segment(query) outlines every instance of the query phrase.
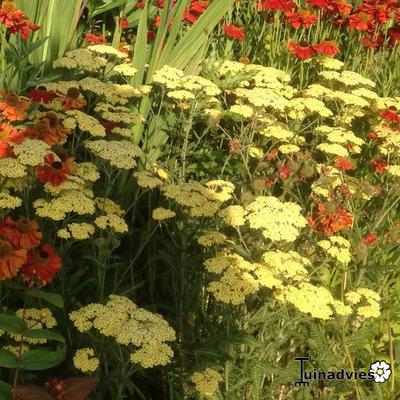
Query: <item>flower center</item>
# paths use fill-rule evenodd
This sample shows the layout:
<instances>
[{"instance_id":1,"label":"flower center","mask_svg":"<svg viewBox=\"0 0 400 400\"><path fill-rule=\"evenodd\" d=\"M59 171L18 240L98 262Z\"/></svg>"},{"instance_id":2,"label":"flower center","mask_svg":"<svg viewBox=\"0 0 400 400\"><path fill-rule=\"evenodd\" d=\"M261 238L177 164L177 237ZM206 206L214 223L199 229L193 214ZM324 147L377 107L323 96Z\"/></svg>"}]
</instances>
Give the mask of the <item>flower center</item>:
<instances>
[{"instance_id":1,"label":"flower center","mask_svg":"<svg viewBox=\"0 0 400 400\"><path fill-rule=\"evenodd\" d=\"M0 259L4 259L8 257L12 254L13 247L12 246L8 241L4 240L0 240Z\"/></svg>"},{"instance_id":2,"label":"flower center","mask_svg":"<svg viewBox=\"0 0 400 400\"><path fill-rule=\"evenodd\" d=\"M17 221L16 224L17 230L22 233L28 233L32 231L32 227L31 223L28 219L24 218Z\"/></svg>"},{"instance_id":3,"label":"flower center","mask_svg":"<svg viewBox=\"0 0 400 400\"><path fill-rule=\"evenodd\" d=\"M78 98L80 94L80 90L77 88L69 88L67 92L67 97L73 98L74 99L78 99Z\"/></svg>"},{"instance_id":4,"label":"flower center","mask_svg":"<svg viewBox=\"0 0 400 400\"><path fill-rule=\"evenodd\" d=\"M55 161L51 164L52 168L59 170L62 169L62 163L59 161Z\"/></svg>"},{"instance_id":5,"label":"flower center","mask_svg":"<svg viewBox=\"0 0 400 400\"><path fill-rule=\"evenodd\" d=\"M19 97L14 93L11 93L7 95L6 94L5 101L8 106L14 107L17 106L19 101Z\"/></svg>"},{"instance_id":6,"label":"flower center","mask_svg":"<svg viewBox=\"0 0 400 400\"><path fill-rule=\"evenodd\" d=\"M10 12L15 11L17 7L16 6L14 2L15 1L6 0L1 4L1 8L7 12L7 13Z\"/></svg>"},{"instance_id":7,"label":"flower center","mask_svg":"<svg viewBox=\"0 0 400 400\"><path fill-rule=\"evenodd\" d=\"M45 119L47 119L51 128L53 128L57 127L58 123L58 117L53 113L48 113L47 115L46 113Z\"/></svg>"},{"instance_id":8,"label":"flower center","mask_svg":"<svg viewBox=\"0 0 400 400\"><path fill-rule=\"evenodd\" d=\"M49 255L47 251L43 250L42 249L39 253L38 258L42 260L40 261L46 261L48 259Z\"/></svg>"},{"instance_id":9,"label":"flower center","mask_svg":"<svg viewBox=\"0 0 400 400\"><path fill-rule=\"evenodd\" d=\"M49 122L44 118L36 122L35 127L35 128L39 133L44 134L49 132Z\"/></svg>"}]
</instances>

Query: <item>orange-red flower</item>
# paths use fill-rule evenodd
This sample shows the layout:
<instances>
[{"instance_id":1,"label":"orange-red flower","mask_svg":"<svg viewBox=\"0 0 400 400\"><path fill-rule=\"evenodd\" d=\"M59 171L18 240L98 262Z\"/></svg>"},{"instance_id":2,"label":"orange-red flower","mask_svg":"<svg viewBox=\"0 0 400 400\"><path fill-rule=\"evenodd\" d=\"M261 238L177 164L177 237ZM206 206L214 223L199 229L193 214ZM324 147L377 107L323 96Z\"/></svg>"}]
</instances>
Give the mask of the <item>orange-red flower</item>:
<instances>
[{"instance_id":1,"label":"orange-red flower","mask_svg":"<svg viewBox=\"0 0 400 400\"><path fill-rule=\"evenodd\" d=\"M56 161L53 153L47 155L44 159L45 165L36 167L35 170L39 180L44 183L49 182L54 186L59 186L63 182L67 180L71 172L66 163L62 161Z\"/></svg>"},{"instance_id":2,"label":"orange-red flower","mask_svg":"<svg viewBox=\"0 0 400 400\"><path fill-rule=\"evenodd\" d=\"M265 0L262 4L262 9L265 10L279 10L285 12L289 12L296 6L294 2L291 0Z\"/></svg>"},{"instance_id":3,"label":"orange-red flower","mask_svg":"<svg viewBox=\"0 0 400 400\"><path fill-rule=\"evenodd\" d=\"M300 9L296 12L287 12L286 15L287 20L293 28L297 29L301 27L308 28L317 23L318 19L317 15L314 14L308 10L304 9Z\"/></svg>"},{"instance_id":4,"label":"orange-red flower","mask_svg":"<svg viewBox=\"0 0 400 400\"><path fill-rule=\"evenodd\" d=\"M123 16L125 17L121 17L119 21L119 25L121 29L128 29L129 27L129 22L127 18L127 17Z\"/></svg>"},{"instance_id":5,"label":"orange-red flower","mask_svg":"<svg viewBox=\"0 0 400 400\"><path fill-rule=\"evenodd\" d=\"M0 23L4 24L10 33L13 34L20 33L23 40L27 40L31 31L35 31L39 29L39 26L30 22L28 18L25 13L18 9L13 1L9 0L4 0L1 5L0 10Z\"/></svg>"},{"instance_id":6,"label":"orange-red flower","mask_svg":"<svg viewBox=\"0 0 400 400\"><path fill-rule=\"evenodd\" d=\"M341 170L346 171L353 169L353 165L347 158L338 156L335 160L335 167Z\"/></svg>"},{"instance_id":7,"label":"orange-red flower","mask_svg":"<svg viewBox=\"0 0 400 400\"><path fill-rule=\"evenodd\" d=\"M86 106L87 102L84 98L79 98L80 94L80 92L79 88L71 87L73 88L69 88L65 96L60 97L60 101L65 110L79 110Z\"/></svg>"},{"instance_id":8,"label":"orange-red flower","mask_svg":"<svg viewBox=\"0 0 400 400\"><path fill-rule=\"evenodd\" d=\"M304 41L297 43L291 40L288 43L288 48L290 52L298 58L301 59L308 59L313 57L316 53L316 52L313 46Z\"/></svg>"},{"instance_id":9,"label":"orange-red flower","mask_svg":"<svg viewBox=\"0 0 400 400\"><path fill-rule=\"evenodd\" d=\"M197 21L197 20L204 12L207 8L209 4L209 0L191 0L191 2L190 6L186 8L182 19L190 23L193 23Z\"/></svg>"},{"instance_id":10,"label":"orange-red flower","mask_svg":"<svg viewBox=\"0 0 400 400\"><path fill-rule=\"evenodd\" d=\"M0 104L0 113L7 119L11 121L17 121L21 120L25 117L30 106L29 102L20 98L17 94L13 93L7 93L4 89L0 89L0 96L3 97L3 101Z\"/></svg>"},{"instance_id":11,"label":"orange-red flower","mask_svg":"<svg viewBox=\"0 0 400 400\"><path fill-rule=\"evenodd\" d=\"M378 240L378 236L373 232L369 232L368 234L364 236L363 241L364 244L367 245L375 244Z\"/></svg>"},{"instance_id":12,"label":"orange-red flower","mask_svg":"<svg viewBox=\"0 0 400 400\"><path fill-rule=\"evenodd\" d=\"M34 249L28 254L28 258L27 263L23 266L21 270L21 274L27 279L32 280L36 279L43 284L52 282L56 274L58 273L62 266L62 261L59 255L55 251L51 245L47 244L42 246Z\"/></svg>"},{"instance_id":13,"label":"orange-red flower","mask_svg":"<svg viewBox=\"0 0 400 400\"><path fill-rule=\"evenodd\" d=\"M325 39L322 43L314 45L313 47L317 53L320 53L325 55L328 57L333 57L340 52L339 48L336 45L334 41L327 39Z\"/></svg>"},{"instance_id":14,"label":"orange-red flower","mask_svg":"<svg viewBox=\"0 0 400 400\"><path fill-rule=\"evenodd\" d=\"M322 233L326 235L332 235L337 233L343 229L350 228L352 224L352 214L339 205L332 203L321 203L317 205L317 210L312 216L308 216L307 219L311 226L317 231Z\"/></svg>"},{"instance_id":15,"label":"orange-red flower","mask_svg":"<svg viewBox=\"0 0 400 400\"><path fill-rule=\"evenodd\" d=\"M245 38L244 28L236 25L224 25L224 27L223 28L225 33L228 38L240 41L244 40Z\"/></svg>"},{"instance_id":16,"label":"orange-red flower","mask_svg":"<svg viewBox=\"0 0 400 400\"><path fill-rule=\"evenodd\" d=\"M3 280L15 277L21 268L27 260L27 251L24 249L18 249L13 246L9 241L4 239L0 236L0 280Z\"/></svg>"},{"instance_id":17,"label":"orange-red flower","mask_svg":"<svg viewBox=\"0 0 400 400\"><path fill-rule=\"evenodd\" d=\"M0 123L0 159L8 156L12 156L13 154L10 144L17 144L21 143L24 137L21 131L17 131L12 125L5 123Z\"/></svg>"},{"instance_id":18,"label":"orange-red flower","mask_svg":"<svg viewBox=\"0 0 400 400\"><path fill-rule=\"evenodd\" d=\"M58 122L58 117L53 113L48 113L42 118L36 121L35 126L26 128L25 135L32 138L39 139L51 146L64 142L67 137L71 132L71 130L62 126Z\"/></svg>"},{"instance_id":19,"label":"orange-red flower","mask_svg":"<svg viewBox=\"0 0 400 400\"><path fill-rule=\"evenodd\" d=\"M360 11L362 12L357 12L350 15L349 20L349 29L352 30L358 30L363 31L372 30L374 26L374 21L373 14L372 14Z\"/></svg>"},{"instance_id":20,"label":"orange-red flower","mask_svg":"<svg viewBox=\"0 0 400 400\"><path fill-rule=\"evenodd\" d=\"M22 218L16 221L9 217L8 216L4 223L0 225L0 235L7 240L16 248L21 248L29 251L39 245L42 239L42 234L39 230L39 227L36 221L32 221L26 218Z\"/></svg>"},{"instance_id":21,"label":"orange-red flower","mask_svg":"<svg viewBox=\"0 0 400 400\"><path fill-rule=\"evenodd\" d=\"M104 35L101 34L87 33L85 36L86 41L91 44L93 44L93 45L106 43L107 41Z\"/></svg>"}]
</instances>

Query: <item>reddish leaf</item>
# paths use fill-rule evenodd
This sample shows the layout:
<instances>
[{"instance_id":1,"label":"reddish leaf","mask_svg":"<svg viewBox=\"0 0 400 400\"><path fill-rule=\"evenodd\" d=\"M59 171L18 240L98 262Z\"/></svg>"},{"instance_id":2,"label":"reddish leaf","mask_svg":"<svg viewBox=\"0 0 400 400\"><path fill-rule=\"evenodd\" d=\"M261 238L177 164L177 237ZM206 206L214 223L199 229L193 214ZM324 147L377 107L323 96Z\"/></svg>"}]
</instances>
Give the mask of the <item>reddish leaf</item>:
<instances>
[{"instance_id":1,"label":"reddish leaf","mask_svg":"<svg viewBox=\"0 0 400 400\"><path fill-rule=\"evenodd\" d=\"M62 381L67 385L67 389L63 393L63 400L85 400L90 393L94 390L99 381L98 377L80 377L76 378L69 378Z\"/></svg>"},{"instance_id":2,"label":"reddish leaf","mask_svg":"<svg viewBox=\"0 0 400 400\"><path fill-rule=\"evenodd\" d=\"M51 396L43 389L37 386L33 385L20 385L22 386L17 386L14 391L17 396L18 400L53 400Z\"/></svg>"}]
</instances>

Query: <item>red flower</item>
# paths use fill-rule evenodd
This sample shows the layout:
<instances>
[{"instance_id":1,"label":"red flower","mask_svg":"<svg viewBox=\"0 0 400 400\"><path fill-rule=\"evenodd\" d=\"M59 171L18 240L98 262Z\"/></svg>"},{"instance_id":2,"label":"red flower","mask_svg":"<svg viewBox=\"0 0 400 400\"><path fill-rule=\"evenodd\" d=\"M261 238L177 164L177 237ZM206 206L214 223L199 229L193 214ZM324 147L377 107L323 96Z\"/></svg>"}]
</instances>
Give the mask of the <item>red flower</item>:
<instances>
[{"instance_id":1,"label":"red flower","mask_svg":"<svg viewBox=\"0 0 400 400\"><path fill-rule=\"evenodd\" d=\"M290 170L287 162L285 162L285 164L278 167L278 171L279 177L280 179L285 180L292 175L292 172Z\"/></svg>"},{"instance_id":2,"label":"red flower","mask_svg":"<svg viewBox=\"0 0 400 400\"><path fill-rule=\"evenodd\" d=\"M321 44L317 44L313 46L314 50L318 53L322 53L328 57L333 57L340 52L339 48L336 45L334 41L327 39L325 39Z\"/></svg>"},{"instance_id":3,"label":"red flower","mask_svg":"<svg viewBox=\"0 0 400 400\"><path fill-rule=\"evenodd\" d=\"M165 0L156 0L154 4L155 7L162 9L165 7Z\"/></svg>"},{"instance_id":4,"label":"red flower","mask_svg":"<svg viewBox=\"0 0 400 400\"><path fill-rule=\"evenodd\" d=\"M370 49L377 50L379 50L382 46L385 40L385 36L381 33L376 33L378 34L371 34L367 35L362 38L362 42L364 46Z\"/></svg>"},{"instance_id":5,"label":"red flower","mask_svg":"<svg viewBox=\"0 0 400 400\"><path fill-rule=\"evenodd\" d=\"M42 239L42 234L39 230L39 227L36 221L32 221L26 218L22 218L16 221L9 217L7 217L5 222L0 225L0 235L7 240L16 248L21 248L29 251L39 245Z\"/></svg>"},{"instance_id":6,"label":"red flower","mask_svg":"<svg viewBox=\"0 0 400 400\"><path fill-rule=\"evenodd\" d=\"M381 113L382 118L383 118L388 121L393 122L400 122L400 115L397 111L397 108L394 106L390 106L389 108Z\"/></svg>"},{"instance_id":7,"label":"red flower","mask_svg":"<svg viewBox=\"0 0 400 400\"><path fill-rule=\"evenodd\" d=\"M45 245L38 248L34 249L28 254L28 258L27 263L23 266L21 270L21 274L26 278L30 280L37 279L42 283L50 283L62 267L62 261L59 255L55 251L49 244L45 244Z\"/></svg>"},{"instance_id":8,"label":"red flower","mask_svg":"<svg viewBox=\"0 0 400 400\"><path fill-rule=\"evenodd\" d=\"M289 51L298 58L301 59L308 59L313 57L316 53L316 52L313 46L309 45L307 42L303 41L297 43L291 40L290 40L288 44Z\"/></svg>"},{"instance_id":9,"label":"red flower","mask_svg":"<svg viewBox=\"0 0 400 400\"><path fill-rule=\"evenodd\" d=\"M293 1L289 0L265 0L262 5L262 9L265 10L279 10L285 12L289 12L294 9L296 5Z\"/></svg>"},{"instance_id":10,"label":"red flower","mask_svg":"<svg viewBox=\"0 0 400 400\"><path fill-rule=\"evenodd\" d=\"M293 28L297 29L301 27L308 28L317 23L318 19L317 15L316 15L305 9L299 9L298 12L287 12L286 14L286 18Z\"/></svg>"},{"instance_id":11,"label":"red flower","mask_svg":"<svg viewBox=\"0 0 400 400\"><path fill-rule=\"evenodd\" d=\"M35 170L39 180L43 183L50 182L54 186L59 186L60 184L68 179L68 176L71 172L65 162L55 160L54 154L51 153L44 158L45 164L44 166L37 166Z\"/></svg>"},{"instance_id":12,"label":"red flower","mask_svg":"<svg viewBox=\"0 0 400 400\"><path fill-rule=\"evenodd\" d=\"M193 23L197 21L197 20L201 15L206 10L209 5L209 0L192 0L190 6L186 8L183 16L182 19L190 23Z\"/></svg>"},{"instance_id":13,"label":"red flower","mask_svg":"<svg viewBox=\"0 0 400 400\"><path fill-rule=\"evenodd\" d=\"M376 132L375 131L371 131L369 134L370 141L371 140L375 141L379 143L381 142L381 141Z\"/></svg>"},{"instance_id":14,"label":"red flower","mask_svg":"<svg viewBox=\"0 0 400 400\"><path fill-rule=\"evenodd\" d=\"M385 169L387 166L388 165L386 160L382 159L376 159L371 162L371 166L375 171L378 174L383 174L385 171Z\"/></svg>"},{"instance_id":15,"label":"red flower","mask_svg":"<svg viewBox=\"0 0 400 400\"><path fill-rule=\"evenodd\" d=\"M17 144L21 143L24 138L24 136L21 132L16 130L13 126L6 123L0 123L0 159L8 156L12 156L13 154L11 146L13 144Z\"/></svg>"},{"instance_id":16,"label":"red flower","mask_svg":"<svg viewBox=\"0 0 400 400\"><path fill-rule=\"evenodd\" d=\"M397 23L396 25L388 29L387 34L389 38L389 46L392 47L398 42L400 42L400 23ZM399 17L400 15L400 9L399 11Z\"/></svg>"},{"instance_id":17,"label":"red flower","mask_svg":"<svg viewBox=\"0 0 400 400\"><path fill-rule=\"evenodd\" d=\"M349 160L344 157L337 157L335 160L335 167L341 170L346 171L351 170L353 169L353 165Z\"/></svg>"},{"instance_id":18,"label":"red flower","mask_svg":"<svg viewBox=\"0 0 400 400\"><path fill-rule=\"evenodd\" d=\"M349 22L349 29L352 30L358 30L363 31L372 30L374 26L373 21L374 23L374 19L372 14L364 12L357 12L359 13L354 13L350 15Z\"/></svg>"},{"instance_id":19,"label":"red flower","mask_svg":"<svg viewBox=\"0 0 400 400\"><path fill-rule=\"evenodd\" d=\"M376 243L378 241L378 237L375 233L371 232L366 235L365 235L363 239L363 243L366 245L370 245Z\"/></svg>"},{"instance_id":20,"label":"red flower","mask_svg":"<svg viewBox=\"0 0 400 400\"><path fill-rule=\"evenodd\" d=\"M135 6L136 9L144 9L145 3L142 1L140 1L136 3Z\"/></svg>"},{"instance_id":21,"label":"red flower","mask_svg":"<svg viewBox=\"0 0 400 400\"><path fill-rule=\"evenodd\" d=\"M40 86L36 89L34 89L27 93L27 96L32 102L37 103L49 104L54 98L55 96L55 92L51 90L49 92L44 86Z\"/></svg>"},{"instance_id":22,"label":"red flower","mask_svg":"<svg viewBox=\"0 0 400 400\"><path fill-rule=\"evenodd\" d=\"M104 35L101 34L87 33L85 36L86 41L93 45L106 43L107 41Z\"/></svg>"},{"instance_id":23,"label":"red flower","mask_svg":"<svg viewBox=\"0 0 400 400\"><path fill-rule=\"evenodd\" d=\"M307 0L307 4L310 6L322 9L325 8L327 8L329 4L329 0Z\"/></svg>"},{"instance_id":24,"label":"red flower","mask_svg":"<svg viewBox=\"0 0 400 400\"><path fill-rule=\"evenodd\" d=\"M127 17L123 16L125 17L121 17L119 21L119 25L121 29L128 29L129 27L129 22L127 18Z\"/></svg>"},{"instance_id":25,"label":"red flower","mask_svg":"<svg viewBox=\"0 0 400 400\"><path fill-rule=\"evenodd\" d=\"M266 158L268 161L272 161L277 159L278 155L278 153L279 153L277 149L273 149L267 154Z\"/></svg>"},{"instance_id":26,"label":"red flower","mask_svg":"<svg viewBox=\"0 0 400 400\"><path fill-rule=\"evenodd\" d=\"M224 27L223 28L225 33L228 38L240 41L245 39L245 37L244 28L239 26L231 25L224 25Z\"/></svg>"}]
</instances>

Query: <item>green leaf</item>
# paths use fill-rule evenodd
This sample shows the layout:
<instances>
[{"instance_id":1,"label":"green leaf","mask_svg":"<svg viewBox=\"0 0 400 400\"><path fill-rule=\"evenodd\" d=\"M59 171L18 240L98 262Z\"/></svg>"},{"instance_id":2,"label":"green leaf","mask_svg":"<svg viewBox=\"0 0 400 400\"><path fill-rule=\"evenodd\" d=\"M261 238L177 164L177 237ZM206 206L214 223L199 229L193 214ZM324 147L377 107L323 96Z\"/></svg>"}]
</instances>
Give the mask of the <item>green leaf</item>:
<instances>
[{"instance_id":1,"label":"green leaf","mask_svg":"<svg viewBox=\"0 0 400 400\"><path fill-rule=\"evenodd\" d=\"M0 398L3 400L11 400L12 398L12 386L6 383L7 382L0 381Z\"/></svg>"},{"instance_id":2,"label":"green leaf","mask_svg":"<svg viewBox=\"0 0 400 400\"><path fill-rule=\"evenodd\" d=\"M44 339L57 341L65 344L65 340L63 336L55 332L45 329L32 329L22 332L23 336L35 339Z\"/></svg>"},{"instance_id":3,"label":"green leaf","mask_svg":"<svg viewBox=\"0 0 400 400\"><path fill-rule=\"evenodd\" d=\"M0 367L7 368L17 368L17 358L15 354L9 351L4 349L0 349Z\"/></svg>"},{"instance_id":4,"label":"green leaf","mask_svg":"<svg viewBox=\"0 0 400 400\"><path fill-rule=\"evenodd\" d=\"M58 351L40 350L32 350L23 354L19 360L18 365L21 369L33 371L49 369L59 364L63 361L65 357L64 353Z\"/></svg>"},{"instance_id":5,"label":"green leaf","mask_svg":"<svg viewBox=\"0 0 400 400\"><path fill-rule=\"evenodd\" d=\"M23 331L26 330L26 326L22 319L19 318L14 315L11 315L3 313L1 314L0 315L0 329L1 329L9 333L15 333L19 334Z\"/></svg>"},{"instance_id":6,"label":"green leaf","mask_svg":"<svg viewBox=\"0 0 400 400\"><path fill-rule=\"evenodd\" d=\"M39 290L28 290L26 293L27 295L45 300L50 303L61 309L64 307L64 303L63 299L60 294L46 292Z\"/></svg>"}]
</instances>

